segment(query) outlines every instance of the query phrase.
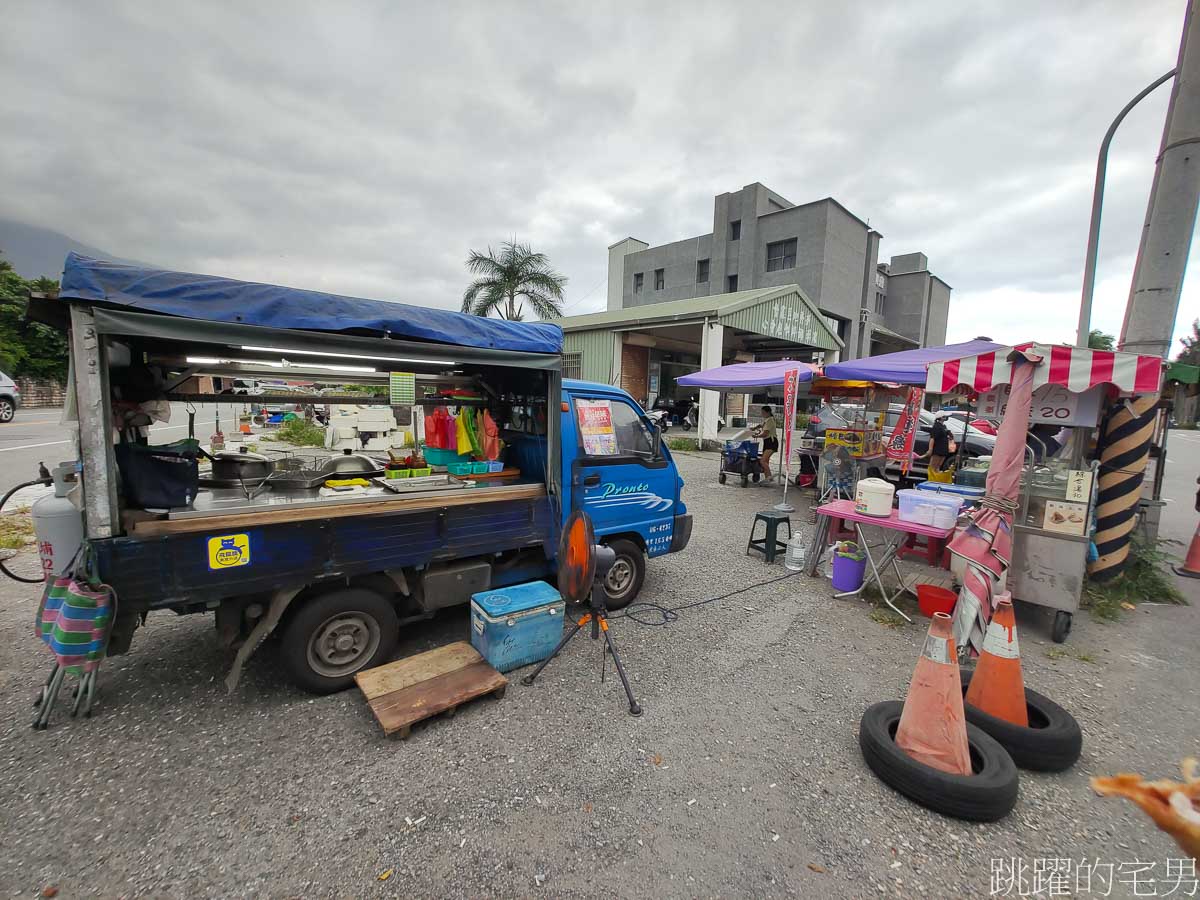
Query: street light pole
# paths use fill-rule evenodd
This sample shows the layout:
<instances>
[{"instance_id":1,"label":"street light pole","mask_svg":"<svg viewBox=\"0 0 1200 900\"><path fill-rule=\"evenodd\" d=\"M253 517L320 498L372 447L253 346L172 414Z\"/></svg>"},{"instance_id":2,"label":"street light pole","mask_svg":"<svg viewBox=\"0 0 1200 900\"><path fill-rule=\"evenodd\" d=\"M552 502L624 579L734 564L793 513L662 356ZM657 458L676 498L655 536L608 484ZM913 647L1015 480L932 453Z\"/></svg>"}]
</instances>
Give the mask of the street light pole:
<instances>
[{"instance_id":1,"label":"street light pole","mask_svg":"<svg viewBox=\"0 0 1200 900\"><path fill-rule=\"evenodd\" d=\"M1144 98L1176 74L1174 68L1161 76L1137 94L1116 116L1107 130L1099 149L1083 282L1082 297L1077 330L1077 347L1087 347L1090 331L1093 297L1098 254L1098 247L1109 147L1117 129L1129 112Z\"/></svg>"},{"instance_id":2,"label":"street light pole","mask_svg":"<svg viewBox=\"0 0 1200 900\"><path fill-rule=\"evenodd\" d=\"M1167 115L1118 349L1164 358L1168 356L1200 198L1200 19L1195 14L1198 0L1189 0L1173 89Z\"/></svg>"}]
</instances>

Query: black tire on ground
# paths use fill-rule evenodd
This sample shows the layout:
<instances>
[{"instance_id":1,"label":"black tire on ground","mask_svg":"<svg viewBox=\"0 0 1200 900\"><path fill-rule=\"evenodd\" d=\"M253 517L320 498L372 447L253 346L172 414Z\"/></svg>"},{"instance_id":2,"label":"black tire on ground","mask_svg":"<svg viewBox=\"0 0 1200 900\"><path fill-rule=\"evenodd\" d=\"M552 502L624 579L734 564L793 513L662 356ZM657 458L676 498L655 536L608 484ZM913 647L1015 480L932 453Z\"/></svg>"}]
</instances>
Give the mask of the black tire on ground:
<instances>
[{"instance_id":1,"label":"black tire on ground","mask_svg":"<svg viewBox=\"0 0 1200 900\"><path fill-rule=\"evenodd\" d=\"M373 591L360 588L343 588L301 600L302 605L289 619L283 631L279 651L284 666L292 682L303 690L317 694L327 694L352 686L354 673L380 665L388 660L398 641L399 621L396 611L388 599Z\"/></svg>"},{"instance_id":2,"label":"black tire on ground","mask_svg":"<svg viewBox=\"0 0 1200 900\"><path fill-rule=\"evenodd\" d=\"M913 759L895 745L894 737L904 705L899 701L885 701L869 707L860 721L859 742L861 751L868 766L886 784L923 806L941 814L972 821L995 821L1007 815L1014 807L1018 791L1018 771L1008 753L988 735L969 723L966 727L973 772L970 776L949 774L925 765Z\"/></svg>"},{"instance_id":3,"label":"black tire on ground","mask_svg":"<svg viewBox=\"0 0 1200 900\"><path fill-rule=\"evenodd\" d=\"M1073 766L1082 752L1082 733L1079 725L1070 713L1043 695L1026 688L1025 693L1030 727L1026 728L1005 721L967 704L965 710L967 721L981 729L1005 748L1017 766L1026 770L1052 772L1063 771ZM961 674L964 696L972 678L973 670L963 670Z\"/></svg>"},{"instance_id":4,"label":"black tire on ground","mask_svg":"<svg viewBox=\"0 0 1200 900\"><path fill-rule=\"evenodd\" d=\"M726 473L722 471L719 474L718 478L719 484L723 485L727 483L727 478Z\"/></svg>"},{"instance_id":5,"label":"black tire on ground","mask_svg":"<svg viewBox=\"0 0 1200 900\"><path fill-rule=\"evenodd\" d=\"M682 422L680 427L685 431L690 431L691 427L690 423L686 421Z\"/></svg>"},{"instance_id":6,"label":"black tire on ground","mask_svg":"<svg viewBox=\"0 0 1200 900\"><path fill-rule=\"evenodd\" d=\"M1055 618L1052 628L1052 640L1056 643L1064 643L1071 630L1073 618L1072 613L1060 610L1056 612Z\"/></svg>"},{"instance_id":7,"label":"black tire on ground","mask_svg":"<svg viewBox=\"0 0 1200 900\"><path fill-rule=\"evenodd\" d=\"M616 560L613 567L605 578L605 588L607 607L611 610L622 609L635 599L640 590L645 578L646 566L645 556L640 546L632 541L625 539L616 539L605 543L616 553Z\"/></svg>"},{"instance_id":8,"label":"black tire on ground","mask_svg":"<svg viewBox=\"0 0 1200 900\"><path fill-rule=\"evenodd\" d=\"M15 417L15 404L7 398L0 398L0 423L8 423Z\"/></svg>"}]
</instances>

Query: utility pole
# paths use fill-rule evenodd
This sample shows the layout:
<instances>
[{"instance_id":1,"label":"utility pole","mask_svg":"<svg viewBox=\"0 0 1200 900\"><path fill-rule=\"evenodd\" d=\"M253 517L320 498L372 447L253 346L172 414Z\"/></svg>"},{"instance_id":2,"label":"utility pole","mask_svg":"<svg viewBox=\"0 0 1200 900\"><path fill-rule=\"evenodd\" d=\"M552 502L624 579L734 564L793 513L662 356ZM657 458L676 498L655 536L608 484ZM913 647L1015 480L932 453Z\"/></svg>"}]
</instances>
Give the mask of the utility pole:
<instances>
[{"instance_id":1,"label":"utility pole","mask_svg":"<svg viewBox=\"0 0 1200 900\"><path fill-rule=\"evenodd\" d=\"M1200 197L1200 33L1200 21L1195 14L1199 0L1188 0L1175 78L1118 349L1162 358L1168 356ZM1100 471L1094 540L1100 557L1088 566L1089 577L1100 582L1119 576L1126 566L1158 411L1159 394L1137 395L1106 418L1100 438ZM1147 514L1147 531L1157 539L1157 508L1153 516Z\"/></svg>"},{"instance_id":2,"label":"utility pole","mask_svg":"<svg viewBox=\"0 0 1200 900\"><path fill-rule=\"evenodd\" d=\"M1171 97L1119 345L1125 351L1164 357L1168 355L1200 197L1200 19L1195 15L1199 0L1189 0Z\"/></svg>"}]
</instances>

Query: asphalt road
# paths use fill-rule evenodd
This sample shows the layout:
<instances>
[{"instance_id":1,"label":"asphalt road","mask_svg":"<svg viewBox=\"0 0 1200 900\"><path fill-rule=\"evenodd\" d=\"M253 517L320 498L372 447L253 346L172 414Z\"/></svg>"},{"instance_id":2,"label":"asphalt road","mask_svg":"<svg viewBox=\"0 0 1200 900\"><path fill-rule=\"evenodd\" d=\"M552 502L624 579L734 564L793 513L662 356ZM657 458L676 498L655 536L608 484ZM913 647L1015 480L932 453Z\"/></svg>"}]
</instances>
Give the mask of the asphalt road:
<instances>
[{"instance_id":1,"label":"asphalt road","mask_svg":"<svg viewBox=\"0 0 1200 900\"><path fill-rule=\"evenodd\" d=\"M52 470L55 464L67 458L68 442L64 436L64 428L60 425L62 409L19 409L12 423L0 424L0 495L16 484L38 478L38 462L44 462ZM151 432L155 441L165 443L187 436L187 413L185 404L173 402L171 422L151 427ZM196 433L206 438L212 431L215 421L213 404L199 404L197 408Z\"/></svg>"},{"instance_id":2,"label":"asphalt road","mask_svg":"<svg viewBox=\"0 0 1200 900\"><path fill-rule=\"evenodd\" d=\"M651 561L641 600L673 607L726 594L663 625L652 609L613 621L613 633L646 715L630 718L611 666L602 684L599 647L577 639L531 688L514 675L505 699L470 703L453 718L430 719L403 742L384 738L358 692L311 698L284 682L271 643L251 659L237 694L226 697L221 682L227 663L207 615L152 614L128 654L105 661L95 717L70 721L62 703L49 732L30 731L30 699L47 674L50 658L30 633L38 592L0 581L0 896L31 896L53 884L61 897L168 897L805 896L989 896L993 867L1022 865L1026 886L1039 859L1096 860L1113 868L1095 896L1145 896L1148 867L1160 878L1182 854L1132 803L1093 795L1088 776L1130 771L1176 778L1181 757L1200 755L1195 725L1200 707L1194 660L1200 616L1200 582L1179 580L1193 606L1143 605L1109 625L1081 612L1067 644L1051 643L1049 610L1017 606L1025 682L1073 712L1084 730L1084 754L1074 769L1061 774L1022 773L1017 809L998 824L972 824L946 819L911 803L886 787L864 766L856 739L860 715L875 701L903 697L924 639L926 621L898 626L875 618L865 602L832 599L828 580L791 575L743 552L753 514L779 499L774 490L717 485L715 455L679 456L687 502L697 521L688 551ZM401 655L466 638L470 623L461 608L403 630ZM1177 482L1192 489L1200 453L1182 460ZM807 529L803 505L791 520ZM1189 534L1196 520L1179 515Z\"/></svg>"}]
</instances>

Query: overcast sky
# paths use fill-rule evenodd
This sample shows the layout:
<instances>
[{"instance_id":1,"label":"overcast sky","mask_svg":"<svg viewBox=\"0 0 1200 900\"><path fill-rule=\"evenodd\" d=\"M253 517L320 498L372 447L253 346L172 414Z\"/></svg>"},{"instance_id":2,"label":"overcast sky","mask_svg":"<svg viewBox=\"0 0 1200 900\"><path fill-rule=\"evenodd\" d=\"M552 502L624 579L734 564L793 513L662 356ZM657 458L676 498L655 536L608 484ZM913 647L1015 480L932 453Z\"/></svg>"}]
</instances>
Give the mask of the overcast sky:
<instances>
[{"instance_id":1,"label":"overcast sky","mask_svg":"<svg viewBox=\"0 0 1200 900\"><path fill-rule=\"evenodd\" d=\"M6 4L0 38L0 215L55 229L117 255L177 268L429 305L459 306L467 251L515 237L545 252L566 276L568 313L590 312L605 305L606 245L629 234L655 245L712 230L712 196L759 180L796 203L833 196L884 234L883 257L921 249L953 289L950 340L986 334L1000 340L1071 340L1074 335L1096 151L1109 120L1134 93L1176 63L1184 0L978 4L953 2L702 4L342 3L70 3L19 0ZM1120 327L1169 91L1165 86L1129 116L1112 147L1094 324L1115 333ZM1184 291L1177 334L1199 312L1197 271Z\"/></svg>"}]
</instances>

